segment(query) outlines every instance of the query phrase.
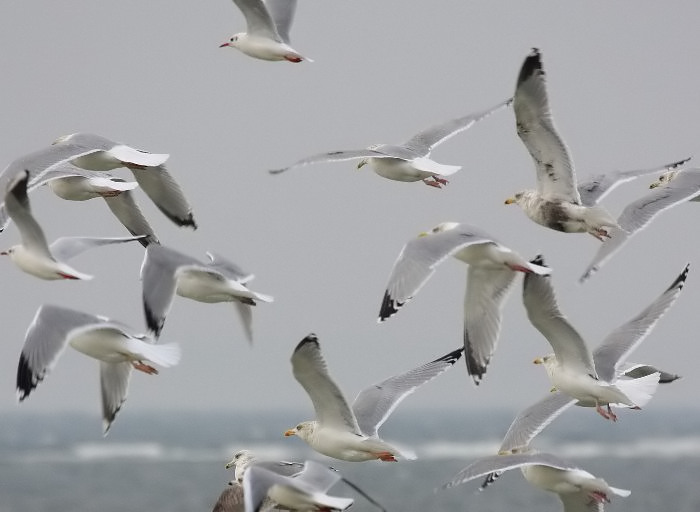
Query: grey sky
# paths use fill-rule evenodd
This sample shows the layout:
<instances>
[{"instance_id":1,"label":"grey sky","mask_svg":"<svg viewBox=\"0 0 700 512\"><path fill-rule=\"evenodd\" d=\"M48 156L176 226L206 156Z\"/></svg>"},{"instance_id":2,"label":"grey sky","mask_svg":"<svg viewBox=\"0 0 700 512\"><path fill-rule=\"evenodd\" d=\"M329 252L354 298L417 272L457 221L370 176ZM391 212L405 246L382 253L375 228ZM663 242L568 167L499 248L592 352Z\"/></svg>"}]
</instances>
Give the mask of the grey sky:
<instances>
[{"instance_id":1,"label":"grey sky","mask_svg":"<svg viewBox=\"0 0 700 512\"><path fill-rule=\"evenodd\" d=\"M0 166L74 131L90 131L146 150L171 154L168 166L192 202L199 230L178 230L137 190L137 198L163 243L199 258L212 249L257 275L250 287L277 299L254 310L255 346L249 347L233 308L176 298L160 339L182 344L183 362L155 377L134 374L123 416L145 408L300 408L289 424L311 417L311 403L292 376L289 358L294 345L310 332L317 332L331 372L350 398L364 386L454 350L461 344L465 266L455 261L445 262L420 294L395 317L378 326L376 320L387 277L403 243L446 219L478 225L527 258L542 252L551 266L562 309L592 346L658 296L689 261L693 264L685 291L633 358L684 375L672 388L662 389L650 408L686 404L700 387L697 305L700 301L699 205L685 204L665 214L637 236L583 287L576 281L599 245L592 236L556 233L534 224L516 207L502 205L505 198L534 184L534 166L516 133L512 110L500 112L440 146L432 155L439 163L463 165L444 190L384 180L365 167L357 172L353 162L312 166L272 177L265 171L324 150L361 148L377 142L398 143L430 125L488 107L512 95L519 67L532 46L541 48L556 123L572 153L580 179L599 171L653 166L699 153L700 143L698 4L694 2L535 2L407 2L403 0L300 0L292 34L293 47L317 62L296 64L262 62L218 45L246 25L231 1L33 1L0 3L0 67L3 71ZM50 375L23 405L15 405L14 378L25 331L40 303L55 303L143 326L138 273L143 254L140 245L126 245L88 253L75 260L75 268L97 276L92 282L41 282L1 260L3 341L0 345L0 412L74 409L99 414L98 364L73 350L66 351ZM476 389L462 364L411 396L405 407L526 406L550 389L543 369L530 363L551 348L525 317L519 280L506 305L500 344L482 384ZM31 196L32 206L50 240L62 235L124 236L125 232L100 200L73 204L40 189ZM603 203L616 216L627 202L646 192L650 179L642 179L613 192ZM13 225L0 236L2 249L18 241Z\"/></svg>"}]
</instances>

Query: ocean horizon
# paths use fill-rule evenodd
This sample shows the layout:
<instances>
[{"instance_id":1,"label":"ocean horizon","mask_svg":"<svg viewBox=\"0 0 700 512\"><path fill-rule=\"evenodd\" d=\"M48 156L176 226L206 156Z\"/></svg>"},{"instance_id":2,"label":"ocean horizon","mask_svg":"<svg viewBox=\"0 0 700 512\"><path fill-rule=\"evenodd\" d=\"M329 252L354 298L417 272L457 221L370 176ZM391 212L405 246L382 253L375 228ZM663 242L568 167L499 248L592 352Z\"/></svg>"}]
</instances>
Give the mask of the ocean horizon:
<instances>
[{"instance_id":1,"label":"ocean horizon","mask_svg":"<svg viewBox=\"0 0 700 512\"><path fill-rule=\"evenodd\" d=\"M314 452L299 439L284 439L283 432L301 420L296 411L251 411L234 413L194 411L123 411L106 437L102 436L99 416L80 413L40 414L4 413L0 441L0 512L137 511L209 511L233 474L223 467L237 449L250 449L262 459L303 461L310 458L333 466L389 510L554 511L562 509L557 497L528 485L518 470L507 473L486 491L478 492L478 481L447 490L435 490L474 459L495 453L516 411L503 410L445 411L407 410L396 411L380 431L384 438L418 455L416 461L352 463L331 459ZM606 480L611 485L632 490L630 498L614 497L606 511L666 510L676 512L698 512L700 504L700 411L651 408L643 411L621 410L617 424L603 420L591 409L576 408L564 414L532 442L538 450L551 452ZM338 483L332 493L356 498L352 510L377 510L351 489Z\"/></svg>"}]
</instances>

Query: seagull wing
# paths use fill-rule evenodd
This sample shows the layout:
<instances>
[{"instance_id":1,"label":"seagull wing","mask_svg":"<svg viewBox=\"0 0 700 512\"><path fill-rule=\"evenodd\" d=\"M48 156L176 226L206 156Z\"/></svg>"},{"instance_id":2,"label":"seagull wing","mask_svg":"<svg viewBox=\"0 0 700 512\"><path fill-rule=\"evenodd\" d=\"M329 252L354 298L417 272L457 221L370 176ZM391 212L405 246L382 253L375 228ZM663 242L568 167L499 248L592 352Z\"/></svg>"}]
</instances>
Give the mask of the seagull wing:
<instances>
[{"instance_id":1,"label":"seagull wing","mask_svg":"<svg viewBox=\"0 0 700 512\"><path fill-rule=\"evenodd\" d=\"M512 98L502 102L495 106L483 111L463 116L432 127L417 134L403 144L403 146L415 152L421 156L425 156L429 154L433 148L455 135L470 128L477 122L506 107L512 103Z\"/></svg>"},{"instance_id":2,"label":"seagull wing","mask_svg":"<svg viewBox=\"0 0 700 512\"><path fill-rule=\"evenodd\" d=\"M564 199L579 204L580 198L576 186L576 176L568 148L559 135L554 125L550 109L546 86L546 79L539 50L533 49L530 55L525 59L518 78L513 103L516 120L517 132L535 162L537 174L537 191L548 199Z\"/></svg>"},{"instance_id":3,"label":"seagull wing","mask_svg":"<svg viewBox=\"0 0 700 512\"><path fill-rule=\"evenodd\" d=\"M662 186L654 189L649 193L626 206L617 221L620 228L612 228L609 233L610 237L601 244L598 251L580 279L580 282L584 282L603 266L634 234L648 225L657 215L674 206L700 196L700 168L682 170L676 177Z\"/></svg>"},{"instance_id":4,"label":"seagull wing","mask_svg":"<svg viewBox=\"0 0 700 512\"><path fill-rule=\"evenodd\" d=\"M459 348L435 360L403 373L389 378L365 389L358 394L352 405L352 409L356 418L361 431L366 435L372 437L376 436L379 428L403 399L412 393L419 387L436 377L453 366L456 361L461 357L463 349Z\"/></svg>"},{"instance_id":5,"label":"seagull wing","mask_svg":"<svg viewBox=\"0 0 700 512\"><path fill-rule=\"evenodd\" d=\"M529 320L541 333L545 337L552 347L558 362L571 368L576 368L581 372L592 376L596 376L593 358L584 341L578 333L571 325L559 309L550 277L531 273L525 275L523 283L523 300ZM544 264L539 256L531 263Z\"/></svg>"},{"instance_id":6,"label":"seagull wing","mask_svg":"<svg viewBox=\"0 0 700 512\"><path fill-rule=\"evenodd\" d=\"M611 382L617 377L619 368L626 360L630 353L637 348L663 315L674 303L679 296L684 285L689 271L689 266L688 264L668 288L655 300L641 312L633 318L610 333L601 344L593 353L596 370L600 378L607 382Z\"/></svg>"},{"instance_id":7,"label":"seagull wing","mask_svg":"<svg viewBox=\"0 0 700 512\"><path fill-rule=\"evenodd\" d=\"M331 426L352 432L358 435L363 435L354 415L341 391L329 375L326 363L321 353L320 346L317 338L314 334L310 334L299 343L295 349L291 358L293 375L306 391L312 401L318 422L325 426Z\"/></svg>"},{"instance_id":8,"label":"seagull wing","mask_svg":"<svg viewBox=\"0 0 700 512\"><path fill-rule=\"evenodd\" d=\"M449 230L418 237L408 242L402 249L392 269L379 312L379 322L383 321L397 313L399 309L415 296L432 275L438 265L461 249L470 245L482 243L494 243L491 237L477 229L464 224Z\"/></svg>"}]
</instances>

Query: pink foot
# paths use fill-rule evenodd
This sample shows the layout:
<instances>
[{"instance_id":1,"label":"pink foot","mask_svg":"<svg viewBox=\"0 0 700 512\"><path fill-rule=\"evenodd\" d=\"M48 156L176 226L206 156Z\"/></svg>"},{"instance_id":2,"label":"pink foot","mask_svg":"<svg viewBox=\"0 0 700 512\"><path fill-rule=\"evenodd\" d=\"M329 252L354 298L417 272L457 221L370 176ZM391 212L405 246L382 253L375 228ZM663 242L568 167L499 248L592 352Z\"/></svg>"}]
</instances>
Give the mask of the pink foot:
<instances>
[{"instance_id":1,"label":"pink foot","mask_svg":"<svg viewBox=\"0 0 700 512\"><path fill-rule=\"evenodd\" d=\"M450 182L449 181L443 178L440 178L434 175L431 177L438 183L442 185L446 185Z\"/></svg>"},{"instance_id":2,"label":"pink foot","mask_svg":"<svg viewBox=\"0 0 700 512\"><path fill-rule=\"evenodd\" d=\"M609 404L608 403L607 410L609 418L610 419L614 422L618 421L617 420L617 417L615 413L612 410Z\"/></svg>"},{"instance_id":3,"label":"pink foot","mask_svg":"<svg viewBox=\"0 0 700 512\"><path fill-rule=\"evenodd\" d=\"M134 368L135 369L143 372L150 375L157 375L158 373L157 369L140 361L133 361L132 364Z\"/></svg>"},{"instance_id":4,"label":"pink foot","mask_svg":"<svg viewBox=\"0 0 700 512\"><path fill-rule=\"evenodd\" d=\"M598 491L592 491L589 495L594 502L601 503L610 502L610 501L606 494L602 492Z\"/></svg>"},{"instance_id":5,"label":"pink foot","mask_svg":"<svg viewBox=\"0 0 700 512\"><path fill-rule=\"evenodd\" d=\"M611 238L610 234L609 233L606 229L603 228L599 228L589 232L590 234L599 240L603 242Z\"/></svg>"},{"instance_id":6,"label":"pink foot","mask_svg":"<svg viewBox=\"0 0 700 512\"><path fill-rule=\"evenodd\" d=\"M56 273L61 277L65 279L75 280L79 280L80 278L76 276L69 274L68 274L61 272Z\"/></svg>"},{"instance_id":7,"label":"pink foot","mask_svg":"<svg viewBox=\"0 0 700 512\"><path fill-rule=\"evenodd\" d=\"M422 180L426 185L440 189L441 188L441 184L439 182L435 181L430 181L429 179L426 179Z\"/></svg>"},{"instance_id":8,"label":"pink foot","mask_svg":"<svg viewBox=\"0 0 700 512\"><path fill-rule=\"evenodd\" d=\"M514 264L508 264L508 266L511 270L518 271L525 273L532 273L532 270L526 267L520 265Z\"/></svg>"},{"instance_id":9,"label":"pink foot","mask_svg":"<svg viewBox=\"0 0 700 512\"><path fill-rule=\"evenodd\" d=\"M110 190L112 191L107 191L101 192L98 194L102 197L113 197L117 196L122 192L119 190Z\"/></svg>"},{"instance_id":10,"label":"pink foot","mask_svg":"<svg viewBox=\"0 0 700 512\"><path fill-rule=\"evenodd\" d=\"M389 462L396 462L397 460L391 452L378 452L376 453L372 453L380 460Z\"/></svg>"},{"instance_id":11,"label":"pink foot","mask_svg":"<svg viewBox=\"0 0 700 512\"><path fill-rule=\"evenodd\" d=\"M284 58L288 61L295 63L298 63L302 61L303 59L300 57L296 55L285 55Z\"/></svg>"},{"instance_id":12,"label":"pink foot","mask_svg":"<svg viewBox=\"0 0 700 512\"><path fill-rule=\"evenodd\" d=\"M601 408L600 404L596 404L596 411L604 418L608 420L610 420L611 419L607 412L606 412Z\"/></svg>"}]
</instances>

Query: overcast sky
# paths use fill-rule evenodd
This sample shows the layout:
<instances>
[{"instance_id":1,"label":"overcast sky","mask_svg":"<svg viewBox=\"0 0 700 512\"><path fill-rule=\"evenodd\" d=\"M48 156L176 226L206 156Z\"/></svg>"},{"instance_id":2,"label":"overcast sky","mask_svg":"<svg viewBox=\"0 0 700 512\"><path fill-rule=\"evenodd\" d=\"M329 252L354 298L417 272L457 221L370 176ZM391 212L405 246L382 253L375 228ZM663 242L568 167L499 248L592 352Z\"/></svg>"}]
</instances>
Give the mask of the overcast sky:
<instances>
[{"instance_id":1,"label":"overcast sky","mask_svg":"<svg viewBox=\"0 0 700 512\"><path fill-rule=\"evenodd\" d=\"M230 1L30 0L0 3L1 134L0 166L76 130L92 132L153 152L171 154L168 166L192 202L198 231L175 228L137 189L137 200L165 244L199 258L212 249L257 275L250 287L277 299L254 310L255 344L249 348L233 305L204 304L176 297L160 340L182 344L182 363L154 377L135 372L122 416L144 409L218 409L299 407L289 425L312 416L310 401L291 374L289 358L295 345L309 332L317 332L332 375L350 398L366 385L440 356L461 345L466 267L455 260L444 263L416 298L396 316L380 326L375 322L388 274L405 241L447 219L477 225L528 259L542 252L554 270L553 279L562 309L592 347L658 296L689 261L693 266L683 295L632 358L685 376L660 392L649 407L696 406L700 287L700 205L682 204L639 234L583 287L576 282L600 243L589 235L557 233L532 223L516 206L503 206L504 199L534 184L534 164L517 136L512 110L502 111L437 148L432 155L438 162L464 166L445 189L388 181L352 162L311 166L274 177L265 172L322 151L361 148L374 143L398 143L430 125L488 107L512 95L518 70L532 46L542 50L554 119L572 154L580 180L595 172L651 166L698 154L700 147L700 41L697 2L674 2L673 8L657 1L421 2L398 0L300 0L292 32L292 45L315 63L262 62L218 45L245 28L243 17ZM139 245L124 245L87 253L74 261L75 268L97 276L91 282L44 282L20 272L7 260L1 260L3 340L0 344L0 411L80 410L100 415L97 362L69 348L52 372L22 405L15 405L15 373L24 334L39 305L50 303L106 315L143 329L139 268L144 253ZM550 389L543 368L531 364L532 358L550 352L550 346L525 318L519 277L506 305L499 347L482 384L475 388L462 363L406 400L405 407L525 407ZM46 189L31 194L32 206L50 241L61 235L121 236L127 234L99 199L81 203L60 200ZM614 214L646 191L650 178L617 189L603 203ZM13 225L0 236L2 249L19 241Z\"/></svg>"}]
</instances>

